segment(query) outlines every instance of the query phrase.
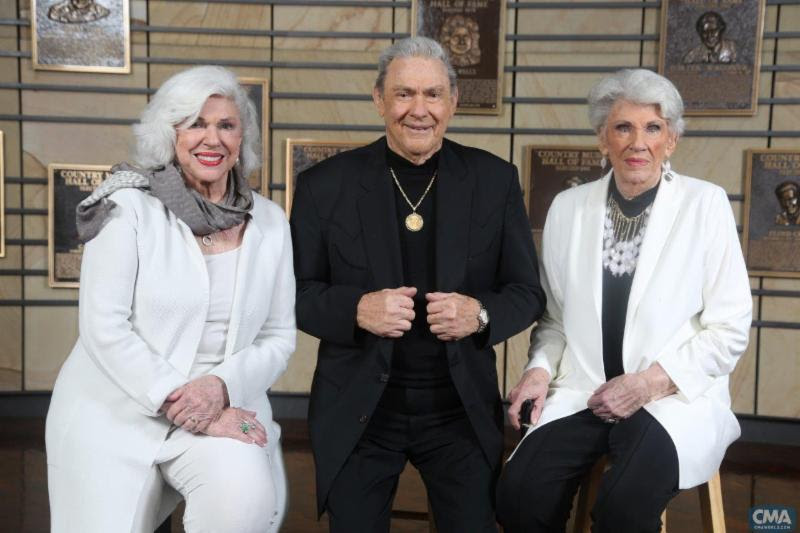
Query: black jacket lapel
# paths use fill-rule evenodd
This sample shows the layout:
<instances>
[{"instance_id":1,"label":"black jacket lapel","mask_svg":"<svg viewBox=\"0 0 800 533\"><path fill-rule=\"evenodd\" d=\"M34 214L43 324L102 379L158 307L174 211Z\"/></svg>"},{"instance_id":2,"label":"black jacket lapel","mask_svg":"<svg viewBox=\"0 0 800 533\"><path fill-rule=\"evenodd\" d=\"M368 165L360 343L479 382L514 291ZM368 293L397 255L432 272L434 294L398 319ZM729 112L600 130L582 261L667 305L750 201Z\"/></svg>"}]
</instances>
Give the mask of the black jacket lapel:
<instances>
[{"instance_id":1,"label":"black jacket lapel","mask_svg":"<svg viewBox=\"0 0 800 533\"><path fill-rule=\"evenodd\" d=\"M474 177L461 158L449 142L445 140L440 154L439 165L439 173L436 197L436 278L437 290L443 292L458 292L463 285L466 273L470 219L471 215Z\"/></svg>"},{"instance_id":2,"label":"black jacket lapel","mask_svg":"<svg viewBox=\"0 0 800 533\"><path fill-rule=\"evenodd\" d=\"M393 288L402 285L402 267L393 186L385 160L386 140L382 138L371 145L371 152L367 168L360 180L363 194L359 197L358 204L360 221L365 244L366 252L376 289Z\"/></svg>"}]
</instances>

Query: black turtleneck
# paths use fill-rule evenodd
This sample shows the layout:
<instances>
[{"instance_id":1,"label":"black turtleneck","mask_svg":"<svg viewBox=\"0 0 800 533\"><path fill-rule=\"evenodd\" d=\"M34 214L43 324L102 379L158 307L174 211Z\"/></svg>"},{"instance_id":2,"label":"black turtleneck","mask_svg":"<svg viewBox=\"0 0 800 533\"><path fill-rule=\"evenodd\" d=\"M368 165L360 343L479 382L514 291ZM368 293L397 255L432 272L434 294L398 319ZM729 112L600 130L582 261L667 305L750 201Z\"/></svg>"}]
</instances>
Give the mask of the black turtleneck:
<instances>
[{"instance_id":1,"label":"black turtleneck","mask_svg":"<svg viewBox=\"0 0 800 533\"><path fill-rule=\"evenodd\" d=\"M417 287L414 303L415 316L411 329L395 342L389 386L410 389L427 389L452 388L452 383L443 342L439 341L430 331L427 318L425 293L436 291L436 212L437 178L416 211L423 218L424 224L420 231L413 232L406 228L405 219L413 211L390 176L394 190L403 272L403 285ZM393 171L411 203L418 202L438 168L439 156L438 152L421 165L415 165L387 148L386 153L387 164ZM405 410L409 406L393 405L399 410Z\"/></svg>"},{"instance_id":2,"label":"black turtleneck","mask_svg":"<svg viewBox=\"0 0 800 533\"><path fill-rule=\"evenodd\" d=\"M601 265L603 270L602 305L602 326L603 356L605 375L607 381L624 373L622 351L627 309L630 292L635 271L630 274L615 275ZM659 184L630 200L625 199L616 187L615 181L612 176L609 185L609 195L613 197L626 217L634 217L639 215L653 203L658 190Z\"/></svg>"}]
</instances>

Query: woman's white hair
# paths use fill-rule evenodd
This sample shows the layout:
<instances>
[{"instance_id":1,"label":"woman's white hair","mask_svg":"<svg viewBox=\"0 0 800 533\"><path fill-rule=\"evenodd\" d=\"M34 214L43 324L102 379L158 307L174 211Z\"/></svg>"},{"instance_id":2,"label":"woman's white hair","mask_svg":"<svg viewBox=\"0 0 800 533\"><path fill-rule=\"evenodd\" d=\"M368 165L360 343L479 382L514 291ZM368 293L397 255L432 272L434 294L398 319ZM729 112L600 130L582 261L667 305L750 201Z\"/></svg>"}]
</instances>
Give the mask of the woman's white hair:
<instances>
[{"instance_id":1,"label":"woman's white hair","mask_svg":"<svg viewBox=\"0 0 800 533\"><path fill-rule=\"evenodd\" d=\"M261 149L259 129L255 107L247 93L238 82L235 74L229 70L218 66L198 66L177 73L163 83L143 112L139 123L133 126L136 145L134 158L141 167L151 169L166 165L175 160L176 129L186 128L196 121L207 99L212 96L223 96L233 101L239 112L243 134L240 150L239 163L244 176L248 176L253 171L261 166Z\"/></svg>"},{"instance_id":2,"label":"woman's white hair","mask_svg":"<svg viewBox=\"0 0 800 533\"><path fill-rule=\"evenodd\" d=\"M588 95L589 108L588 112L591 125L598 134L602 131L612 108L617 101L626 101L641 105L655 105L667 123L670 131L678 136L683 134L685 127L683 116L684 106L680 94L674 85L666 78L654 72L644 69L625 69L617 72L601 80L593 86Z\"/></svg>"}]
</instances>

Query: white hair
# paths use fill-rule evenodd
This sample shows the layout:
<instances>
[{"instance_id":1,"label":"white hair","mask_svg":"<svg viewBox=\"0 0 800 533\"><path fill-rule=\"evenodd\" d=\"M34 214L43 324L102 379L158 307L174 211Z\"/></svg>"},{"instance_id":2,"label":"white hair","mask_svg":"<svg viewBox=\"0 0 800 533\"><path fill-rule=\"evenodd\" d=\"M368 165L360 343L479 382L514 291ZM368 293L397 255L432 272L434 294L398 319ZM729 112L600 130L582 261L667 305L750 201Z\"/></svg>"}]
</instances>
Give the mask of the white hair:
<instances>
[{"instance_id":1,"label":"white hair","mask_svg":"<svg viewBox=\"0 0 800 533\"><path fill-rule=\"evenodd\" d=\"M616 101L626 101L641 105L653 105L657 107L662 117L666 121L671 132L679 136L683 134L685 127L685 123L682 117L684 108L683 101L676 87L666 78L654 72L644 69L625 69L617 72L601 80L593 86L588 95L589 113L590 122L595 131L599 134L605 125L609 114Z\"/></svg>"},{"instance_id":2,"label":"white hair","mask_svg":"<svg viewBox=\"0 0 800 533\"><path fill-rule=\"evenodd\" d=\"M261 166L261 150L259 129L255 107L246 92L238 82L235 74L229 70L218 66L198 66L177 73L163 83L143 112L139 123L133 126L136 145L134 158L141 167L151 169L164 166L175 160L176 130L186 128L196 121L209 96L221 96L230 99L237 107L242 125L242 138L239 160L244 177Z\"/></svg>"},{"instance_id":3,"label":"white hair","mask_svg":"<svg viewBox=\"0 0 800 533\"><path fill-rule=\"evenodd\" d=\"M414 36L397 41L385 49L380 55L378 65L378 74L374 85L382 95L385 79L389 65L394 59L400 58L419 57L428 58L441 61L446 70L450 85L451 92L457 90L456 74L448 55L437 41L423 36Z\"/></svg>"}]
</instances>

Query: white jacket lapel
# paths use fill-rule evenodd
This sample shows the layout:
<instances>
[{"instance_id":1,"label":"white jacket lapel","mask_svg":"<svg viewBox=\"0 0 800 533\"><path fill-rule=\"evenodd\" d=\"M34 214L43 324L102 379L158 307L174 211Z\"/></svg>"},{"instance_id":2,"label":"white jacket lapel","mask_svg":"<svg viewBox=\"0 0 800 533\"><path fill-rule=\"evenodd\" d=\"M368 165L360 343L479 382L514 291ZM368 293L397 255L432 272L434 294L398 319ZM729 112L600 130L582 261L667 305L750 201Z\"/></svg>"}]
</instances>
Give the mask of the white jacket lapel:
<instances>
[{"instance_id":1,"label":"white jacket lapel","mask_svg":"<svg viewBox=\"0 0 800 533\"><path fill-rule=\"evenodd\" d=\"M263 233L251 217L245 230L235 274L234 294L225 350L226 358L234 352L245 301L248 291L252 289L247 282L251 275L257 275L252 272L256 266L259 252L263 238Z\"/></svg>"},{"instance_id":2,"label":"white jacket lapel","mask_svg":"<svg viewBox=\"0 0 800 533\"><path fill-rule=\"evenodd\" d=\"M661 256L668 237L675 222L681 203L681 177L674 174L672 179L662 179L649 218L644 239L641 248L632 284L627 307L624 339L630 338L628 331L633 325L635 314L655 270L660 261L666 261ZM623 361L627 359L627 341L623 349Z\"/></svg>"},{"instance_id":3,"label":"white jacket lapel","mask_svg":"<svg viewBox=\"0 0 800 533\"><path fill-rule=\"evenodd\" d=\"M583 272L580 277L589 280L589 292L592 296L598 328L601 324L602 310L602 261L603 235L605 216L605 208L611 172L593 184L593 189L589 194L586 201L586 210L581 225L582 241L578 248L581 252L574 255L579 263L578 270Z\"/></svg>"}]
</instances>

